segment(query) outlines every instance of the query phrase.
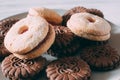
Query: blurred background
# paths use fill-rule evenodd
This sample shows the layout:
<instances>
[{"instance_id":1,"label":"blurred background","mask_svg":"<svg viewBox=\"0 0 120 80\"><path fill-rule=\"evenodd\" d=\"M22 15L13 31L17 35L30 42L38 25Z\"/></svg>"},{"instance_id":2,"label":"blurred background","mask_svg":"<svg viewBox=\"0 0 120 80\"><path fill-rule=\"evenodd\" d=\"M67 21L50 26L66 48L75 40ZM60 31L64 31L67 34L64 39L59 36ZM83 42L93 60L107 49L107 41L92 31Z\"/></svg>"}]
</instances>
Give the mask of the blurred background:
<instances>
[{"instance_id":1,"label":"blurred background","mask_svg":"<svg viewBox=\"0 0 120 80\"><path fill-rule=\"evenodd\" d=\"M25 12L29 10L29 8L33 7L37 7L35 6L40 7L38 6L43 7L45 7L53 9L69 9L76 6L83 6L89 8L96 8L101 10L101 12L102 10L104 14L106 19L108 19L113 22L116 23L120 23L120 18L119 13L120 15L120 8L119 10L120 4L120 0L0 0L0 20L12 15L15 15L16 14Z\"/></svg>"}]
</instances>

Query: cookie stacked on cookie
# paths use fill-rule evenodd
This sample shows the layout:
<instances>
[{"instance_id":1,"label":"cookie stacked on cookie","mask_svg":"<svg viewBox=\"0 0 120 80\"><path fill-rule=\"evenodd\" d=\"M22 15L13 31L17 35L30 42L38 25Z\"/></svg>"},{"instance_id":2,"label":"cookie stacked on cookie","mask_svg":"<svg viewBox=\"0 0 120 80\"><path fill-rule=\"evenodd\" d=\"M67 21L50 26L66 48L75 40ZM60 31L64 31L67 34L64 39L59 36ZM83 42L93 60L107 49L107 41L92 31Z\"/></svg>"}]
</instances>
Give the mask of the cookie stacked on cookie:
<instances>
[{"instance_id":1,"label":"cookie stacked on cookie","mask_svg":"<svg viewBox=\"0 0 120 80\"><path fill-rule=\"evenodd\" d=\"M65 12L65 14L63 16L62 26L57 25L53 25L54 29L55 29L56 35L55 41L52 46L48 51L48 54L50 54L59 58L67 56L72 56L77 54L74 53L76 53L82 49L87 46L92 45L106 44L108 41L110 37L111 26L110 25L104 18L104 17L103 13L99 10L95 9L88 9L84 7L82 7L78 6L80 7L75 7Z\"/></svg>"},{"instance_id":2,"label":"cookie stacked on cookie","mask_svg":"<svg viewBox=\"0 0 120 80\"><path fill-rule=\"evenodd\" d=\"M36 15L35 11L31 11L31 8L30 10L27 17L24 18L15 23L10 29L7 33L4 39L4 44L5 46L12 54L4 59L1 66L2 67L2 71L5 76L12 80L29 80L33 79L35 75L39 73L44 67L46 64L46 59L41 56L42 54L46 52L53 43L55 38L55 33L54 28L46 21L49 21L49 17L46 16L46 14L44 14L44 11L48 11L49 10L49 13L53 14L53 12L56 16L60 16L57 13L52 10L49 9L43 8L38 9L41 10L41 15ZM60 22L57 23L56 20L58 21L57 19L50 22L52 23L59 24ZM60 20L61 21L62 17Z\"/></svg>"},{"instance_id":3,"label":"cookie stacked on cookie","mask_svg":"<svg viewBox=\"0 0 120 80\"><path fill-rule=\"evenodd\" d=\"M38 50L38 48L41 52L40 47L42 45L44 45L44 43L42 42L44 38L45 39L48 41L52 39L53 41L54 39L54 37L50 39L49 38L48 39L49 35L47 37L48 32L52 33L53 34L49 34L51 35L49 36L54 35L54 31L52 32L51 27L49 30L49 27L46 21L40 17L36 17L32 16L33 17L27 17L20 20L12 26L8 32L7 33L4 39L4 44L5 46L12 54L4 59L1 65L3 74L7 77L12 80L30 80L30 78L32 78L41 71L44 67L46 63L46 59L42 57L39 56L43 53L39 53ZM42 52L45 52L43 49ZM46 46L43 46L43 47L44 48ZM45 51L47 49L46 47ZM46 44L48 44L47 42ZM52 45L52 42L51 43Z\"/></svg>"},{"instance_id":4,"label":"cookie stacked on cookie","mask_svg":"<svg viewBox=\"0 0 120 80\"><path fill-rule=\"evenodd\" d=\"M80 53L81 58L87 62L90 66L92 70L97 70L101 71L114 69L116 67L120 64L120 55L118 55L117 51L109 45L108 40L109 40L111 35L110 30L111 32L111 25L102 17L104 17L102 12L100 10L94 9L89 9L82 7L75 7L68 11L63 15L63 23L65 23L68 28L76 35L81 38L78 39L82 40L84 48L80 51L81 55Z\"/></svg>"},{"instance_id":5,"label":"cookie stacked on cookie","mask_svg":"<svg viewBox=\"0 0 120 80\"><path fill-rule=\"evenodd\" d=\"M22 19L12 26L12 27L8 32L5 37L4 42L6 48L12 53L16 56L21 59L30 59L35 58L39 56L43 53L46 52L46 51L51 45L54 41L55 35L54 29L46 22L43 18L34 16L29 16L27 17L23 19Z\"/></svg>"},{"instance_id":6,"label":"cookie stacked on cookie","mask_svg":"<svg viewBox=\"0 0 120 80\"><path fill-rule=\"evenodd\" d=\"M94 9L89 9L82 7L79 6L71 9L66 12L63 16L63 17L58 14L53 10L45 8L32 8L28 11L28 15L24 18L19 20L18 22L14 22L12 26L12 21L4 24L6 25L4 26L8 25L10 24L11 29L7 32L8 29L1 29L4 27L2 24L2 28L0 25L1 33L2 37L6 37L1 40L5 39L4 40L4 44L5 48L10 53L12 54L10 55L4 59L1 65L2 71L4 76L8 77L11 80L36 80L36 75L42 75L40 74L39 74L42 70L46 68L46 75L49 80L89 80L91 76L91 70L95 70L100 71L110 70L116 68L120 63L120 55L118 55L117 51L108 44L108 41L110 37L111 25L104 19L104 15L103 14L100 10ZM41 55L45 53L46 52L51 55L58 58L57 60L53 60L53 61L46 64L47 60ZM6 30L2 32L2 30ZM3 45L3 40L2 43Z\"/></svg>"},{"instance_id":7,"label":"cookie stacked on cookie","mask_svg":"<svg viewBox=\"0 0 120 80\"><path fill-rule=\"evenodd\" d=\"M73 14L69 20L68 19L67 25L70 30L75 34L83 38L95 41L104 41L109 39L110 37L111 26L110 25L106 20L102 18L89 13L75 13L77 14Z\"/></svg>"},{"instance_id":8,"label":"cookie stacked on cookie","mask_svg":"<svg viewBox=\"0 0 120 80\"><path fill-rule=\"evenodd\" d=\"M66 26L75 34L81 38L79 39L83 39L84 46L87 46L93 44L93 45L98 44L100 44L107 43L110 37L111 26L110 25L104 18L104 17L103 13L99 10L95 9L90 9L83 7L77 6L79 7L75 7L67 11L63 16L63 26L65 23L65 27Z\"/></svg>"}]
</instances>

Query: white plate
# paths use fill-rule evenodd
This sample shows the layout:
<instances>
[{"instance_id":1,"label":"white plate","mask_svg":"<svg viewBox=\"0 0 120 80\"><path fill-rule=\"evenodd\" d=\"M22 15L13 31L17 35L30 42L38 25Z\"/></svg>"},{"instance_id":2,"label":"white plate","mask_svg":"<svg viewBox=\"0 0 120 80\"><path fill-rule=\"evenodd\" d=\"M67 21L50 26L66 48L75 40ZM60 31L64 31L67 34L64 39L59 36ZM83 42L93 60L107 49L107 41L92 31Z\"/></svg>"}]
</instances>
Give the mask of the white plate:
<instances>
[{"instance_id":1,"label":"white plate","mask_svg":"<svg viewBox=\"0 0 120 80\"><path fill-rule=\"evenodd\" d=\"M92 75L91 80L120 80L120 67L117 67L119 68L110 71L104 72L92 72ZM116 49L120 55L120 28L114 24L110 23L112 25L112 29L111 33L112 33L110 41L111 46L115 48L116 48ZM19 18L20 19L26 17L27 13L26 11L25 13L21 13L13 16L7 17L10 18ZM58 9L55 9L60 15L65 14L63 13L67 10ZM45 57L49 60L51 60L55 59L55 58L48 55L42 55ZM2 74L1 69L0 72L0 77L1 79L0 80L9 80L5 78ZM40 77L40 78L36 80L46 80L46 78L44 77Z\"/></svg>"}]
</instances>

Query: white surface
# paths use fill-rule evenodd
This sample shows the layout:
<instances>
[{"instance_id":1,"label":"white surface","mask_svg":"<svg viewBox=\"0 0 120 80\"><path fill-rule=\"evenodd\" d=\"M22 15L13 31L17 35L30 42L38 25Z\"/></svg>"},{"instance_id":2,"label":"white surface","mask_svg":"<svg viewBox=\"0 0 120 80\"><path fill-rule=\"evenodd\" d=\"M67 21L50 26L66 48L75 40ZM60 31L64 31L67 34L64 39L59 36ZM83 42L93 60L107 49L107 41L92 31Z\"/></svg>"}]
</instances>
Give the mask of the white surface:
<instances>
[{"instance_id":1,"label":"white surface","mask_svg":"<svg viewBox=\"0 0 120 80\"><path fill-rule=\"evenodd\" d=\"M106 19L110 21L112 24L112 33L113 33L110 41L112 46L116 48L120 54L120 51L120 21L120 0L0 0L0 19L3 19L12 15L20 13L27 11L31 7L39 6L46 7L54 9L67 9L71 8L75 6L82 6L90 8L96 8L102 10L104 14ZM120 80L120 67L116 69L108 72L92 72L92 76L91 80ZM1 74L0 76L0 80L7 80L2 78L4 78ZM20 15L17 17L21 17L25 15L22 15L24 14ZM43 80L45 80L44 78Z\"/></svg>"}]
</instances>

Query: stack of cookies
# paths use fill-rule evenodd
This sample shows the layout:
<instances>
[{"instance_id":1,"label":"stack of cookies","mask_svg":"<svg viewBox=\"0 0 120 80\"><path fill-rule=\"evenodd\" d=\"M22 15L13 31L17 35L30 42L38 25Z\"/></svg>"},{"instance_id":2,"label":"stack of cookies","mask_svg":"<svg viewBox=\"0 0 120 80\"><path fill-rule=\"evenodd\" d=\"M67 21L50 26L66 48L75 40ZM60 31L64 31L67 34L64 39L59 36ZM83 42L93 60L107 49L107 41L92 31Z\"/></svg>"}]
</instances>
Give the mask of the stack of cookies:
<instances>
[{"instance_id":1,"label":"stack of cookies","mask_svg":"<svg viewBox=\"0 0 120 80\"><path fill-rule=\"evenodd\" d=\"M1 66L4 77L5 76L11 80L36 80L36 75L41 75L40 72L45 69L47 78L50 80L89 80L91 76L91 70L102 71L110 70L115 68L119 66L120 62L120 55L118 55L117 51L109 45L109 41L111 33L110 34L111 29L111 25L104 19L104 15L103 14L100 10L94 9L88 9L84 7L75 7L69 10L62 16L53 10L45 8L32 8L28 11L28 15L24 18L19 20L13 19L8 19L0 22L0 41L1 39L0 48L0 57L1 55L6 58L2 61L2 62ZM48 55L51 55L58 58L58 59L48 63L46 59L47 58L42 57L42 54L45 53L46 51Z\"/></svg>"},{"instance_id":2,"label":"stack of cookies","mask_svg":"<svg viewBox=\"0 0 120 80\"><path fill-rule=\"evenodd\" d=\"M79 39L82 39L83 47L84 47L80 52L80 57L89 64L92 70L97 70L101 71L108 70L112 69L116 67L120 64L120 57L115 49L113 48L109 45L109 41L111 33L110 34L111 29L111 25L104 19L104 15L103 14L100 10L94 9L89 9L82 7L75 7L68 11L63 15L63 25L66 25L73 33L79 37Z\"/></svg>"},{"instance_id":3,"label":"stack of cookies","mask_svg":"<svg viewBox=\"0 0 120 80\"><path fill-rule=\"evenodd\" d=\"M49 24L48 23L42 16L38 16L30 14L28 14L28 16L18 21L13 25L12 26L7 33L4 38L4 45L7 50L12 54L10 55L4 59L1 65L3 74L5 76L12 80L30 80L35 79L35 77L41 70L45 68L44 66L46 65L46 59L41 56L44 53L48 50L53 43L55 38L55 32L53 27ZM6 23L10 24L7 22L6 22Z\"/></svg>"}]
</instances>

